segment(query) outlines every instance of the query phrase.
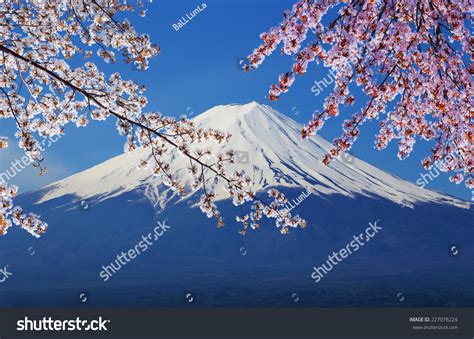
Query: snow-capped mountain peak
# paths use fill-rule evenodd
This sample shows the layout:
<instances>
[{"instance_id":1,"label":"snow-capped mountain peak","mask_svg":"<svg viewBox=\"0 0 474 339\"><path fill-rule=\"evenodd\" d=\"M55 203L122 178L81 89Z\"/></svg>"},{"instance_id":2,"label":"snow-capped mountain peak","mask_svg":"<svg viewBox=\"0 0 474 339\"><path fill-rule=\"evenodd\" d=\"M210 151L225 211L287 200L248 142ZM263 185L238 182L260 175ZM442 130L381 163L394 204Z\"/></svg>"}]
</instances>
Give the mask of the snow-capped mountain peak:
<instances>
[{"instance_id":1,"label":"snow-capped mountain peak","mask_svg":"<svg viewBox=\"0 0 474 339\"><path fill-rule=\"evenodd\" d=\"M330 143L318 135L302 141L300 134L302 126L288 117L268 106L253 102L245 104L233 104L216 106L194 118L195 123L204 127L210 127L231 133L232 137L228 146L237 152L238 164L232 165L243 170L252 177L255 191L271 186L296 187L308 190L318 195L340 194L351 197L359 195L387 199L399 204L410 206L418 202L431 202L452 204L462 208L470 205L460 200L421 188L377 168L353 156L347 155L347 161L335 161L329 166L324 165L321 160L331 147ZM43 189L45 193L37 203L43 202L69 194L75 195L80 199L93 198L99 200L104 200L137 189L144 189L145 194L158 206L164 207L171 195L160 183L160 179L156 177L148 170L140 170L136 168L139 160L145 157L148 150L138 149L133 152L118 156L82 172L52 184ZM173 154L172 167L180 177L186 175L187 159ZM204 145L214 150L221 146L214 144ZM227 198L224 191L218 193L218 198Z\"/></svg>"}]
</instances>

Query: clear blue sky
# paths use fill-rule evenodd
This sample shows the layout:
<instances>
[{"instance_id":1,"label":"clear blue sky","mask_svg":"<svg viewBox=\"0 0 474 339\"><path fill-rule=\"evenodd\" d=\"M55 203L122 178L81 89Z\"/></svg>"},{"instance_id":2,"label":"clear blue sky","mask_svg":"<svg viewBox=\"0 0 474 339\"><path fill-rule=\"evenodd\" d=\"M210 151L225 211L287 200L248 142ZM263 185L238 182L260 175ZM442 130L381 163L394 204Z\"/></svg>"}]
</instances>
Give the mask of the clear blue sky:
<instances>
[{"instance_id":1,"label":"clear blue sky","mask_svg":"<svg viewBox=\"0 0 474 339\"><path fill-rule=\"evenodd\" d=\"M311 90L314 81L328 76L328 70L320 66L312 65L304 77L299 77L289 93L276 102L269 102L266 98L269 86L276 81L279 74L290 69L292 58L275 52L257 71L246 73L238 69L238 58L245 57L260 43L259 34L281 21L283 11L291 7L292 0L206 0L207 8L177 32L172 25L203 2L183 0L155 0L146 4L147 16L142 18L135 14L126 14L140 33L147 32L163 51L151 63L149 70L142 72L120 62L114 65L98 64L109 74L113 71L120 71L125 78L131 78L137 82L146 85L150 110L158 110L167 115L198 114L216 105L232 103L245 103L253 100L270 105L301 123L307 122L314 110L321 108L325 95L331 91L329 87L316 97ZM92 122L87 129L68 128L64 137L47 150L45 163L49 170L44 177L38 178L34 170L26 170L12 180L23 189L32 189L88 168L122 152L124 140L116 132L114 120L104 122ZM374 150L374 137L378 129L378 123L374 121L362 127L361 136L352 150L356 156L400 177L415 182L424 171L419 160L429 153L431 144L423 141L418 142L411 157L401 162L396 156L396 143L383 151ZM426 186L470 201L471 193L463 184L458 186L448 182L448 175L442 174ZM328 122L320 135L330 140L339 135L341 121L361 106L357 106L341 116ZM6 152L0 152L1 170L8 168L11 161L22 154L14 147ZM1 120L0 134L12 136L13 125ZM358 98L360 104L366 101L362 98Z\"/></svg>"}]
</instances>

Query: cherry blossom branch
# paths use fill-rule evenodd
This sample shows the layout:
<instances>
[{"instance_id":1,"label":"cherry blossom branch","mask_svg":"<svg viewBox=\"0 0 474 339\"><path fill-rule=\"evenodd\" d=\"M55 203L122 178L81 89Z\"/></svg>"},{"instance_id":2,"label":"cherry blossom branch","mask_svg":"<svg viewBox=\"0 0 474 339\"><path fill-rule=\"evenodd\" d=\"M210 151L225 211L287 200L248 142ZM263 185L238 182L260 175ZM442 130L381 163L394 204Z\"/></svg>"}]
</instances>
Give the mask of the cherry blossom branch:
<instances>
[{"instance_id":1,"label":"cherry blossom branch","mask_svg":"<svg viewBox=\"0 0 474 339\"><path fill-rule=\"evenodd\" d=\"M309 62L323 62L325 66L338 70L333 92L326 98L323 112L315 112L313 118L302 131L302 136L307 137L322 128L326 119L339 114L339 105L352 106L355 100L349 85L353 83L362 88L369 99L360 111L344 122L342 135L333 141L334 147L323 160L327 164L342 151L349 150L359 134L359 126L367 119L378 119L381 114L386 115L376 141L376 147L383 150L392 139L399 139L399 158L403 159L410 155L417 137L437 141L430 157L423 159L422 165L429 169L437 160L446 159L447 165L441 170L454 172L450 179L456 183L464 181L467 187L474 188L474 125L471 118L474 94L473 65L466 62L472 54L474 41L466 27L466 21L472 20L472 12L468 1L401 1L379 0L363 2L323 0L296 2L291 11L285 12L283 22L266 33L260 34L263 42L248 58L250 63L248 70L256 68L282 44L282 53L296 56L291 72L281 75L277 84L270 87L269 98L277 101L281 94L287 92L293 83L295 73L301 75L306 72ZM303 43L311 31L318 40L301 49ZM322 21L337 6L336 19L327 24ZM394 103L394 109L386 113L390 103ZM383 75L383 82L377 81Z\"/></svg>"}]
</instances>

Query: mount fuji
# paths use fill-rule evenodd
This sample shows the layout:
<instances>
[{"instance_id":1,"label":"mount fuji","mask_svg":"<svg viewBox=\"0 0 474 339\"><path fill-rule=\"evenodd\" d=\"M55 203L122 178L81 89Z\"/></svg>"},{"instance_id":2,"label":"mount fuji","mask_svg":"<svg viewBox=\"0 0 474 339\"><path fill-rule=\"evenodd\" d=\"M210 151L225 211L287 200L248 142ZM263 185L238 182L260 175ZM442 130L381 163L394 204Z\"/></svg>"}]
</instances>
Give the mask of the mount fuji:
<instances>
[{"instance_id":1,"label":"mount fuji","mask_svg":"<svg viewBox=\"0 0 474 339\"><path fill-rule=\"evenodd\" d=\"M233 167L245 169L253 179L255 190L261 190L266 187L279 186L309 189L317 195L327 195L338 194L348 197L362 196L382 198L404 206L412 206L416 203L437 203L469 208L469 204L454 198L421 188L383 171L350 155L343 156L341 161L337 161L330 167L322 164L321 159L333 146L319 135L307 140L302 140L300 134L301 126L289 118L267 106L252 102L245 105L234 105L218 106L211 109L195 118L195 122L200 126L217 128L232 133L230 145L243 158L240 165ZM146 192L155 204L164 207L170 199L171 191L159 191L160 183L150 171L137 170L138 160L146 157L148 150L139 149L129 154L124 154L44 188L42 196L36 203L40 204L72 193L80 199L91 199L98 202L138 189L145 184L158 190ZM178 177L184 178L188 160L174 153L172 162ZM215 151L217 147L210 142L207 146ZM221 191L219 196L222 200L227 195Z\"/></svg>"},{"instance_id":2,"label":"mount fuji","mask_svg":"<svg viewBox=\"0 0 474 339\"><path fill-rule=\"evenodd\" d=\"M253 180L253 189L263 197L271 186L283 191L294 205L290 207L308 222L307 229L296 229L286 236L281 235L269 220L256 230L240 237L234 217L237 212L223 190L217 190L218 203L226 223L225 227L217 229L214 222L202 214L196 204L199 191L178 196L148 170L137 170L137 163L149 152L143 148L117 157L35 191L19 196L16 203L41 215L49 224L48 232L39 239L32 239L23 230L11 229L7 236L0 238L0 264L8 264L14 276L0 287L0 306L66 306L79 304L78 295L86 293L89 306L190 306L185 296L193 294L194 306L419 306L474 305L474 250L472 246L474 235L472 204L441 193L423 189L346 153L327 167L320 161L332 145L318 135L303 141L300 136L301 125L268 106L253 102L243 105L237 104L217 106L194 118L195 124L230 132L232 136L228 146L212 144L203 145L213 150L227 146L237 151L239 161L231 167L244 170ZM344 247L376 219L383 229L371 241L336 266L317 285L311 277L313 267L322 265L331 253ZM171 228L152 248L124 266L106 283L99 276L101 269L115 260L117 254L133 247L163 219ZM185 181L187 159L174 152L171 159L173 172Z\"/></svg>"}]
</instances>

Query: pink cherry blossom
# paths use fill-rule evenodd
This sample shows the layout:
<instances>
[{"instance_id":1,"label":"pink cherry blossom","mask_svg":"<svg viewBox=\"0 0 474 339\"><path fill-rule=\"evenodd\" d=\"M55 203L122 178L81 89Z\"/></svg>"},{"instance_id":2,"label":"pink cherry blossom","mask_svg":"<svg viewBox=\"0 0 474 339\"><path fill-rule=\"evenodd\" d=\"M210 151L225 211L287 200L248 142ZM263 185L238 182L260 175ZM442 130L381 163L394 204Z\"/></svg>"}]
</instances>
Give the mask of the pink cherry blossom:
<instances>
[{"instance_id":1,"label":"pink cherry blossom","mask_svg":"<svg viewBox=\"0 0 474 339\"><path fill-rule=\"evenodd\" d=\"M321 110L315 112L312 118L302 131L302 137L310 136L322 128L326 120L343 112L356 101L354 94L357 85L365 94L361 109L343 122L343 134L332 142L334 147L322 161L327 164L342 152L349 150L358 137L361 125L370 120L380 120L380 129L375 142L376 149L383 149L393 140L398 140L398 158L403 159L410 155L417 140L429 140L434 142L431 154L421 162L427 168L439 160L450 159L441 170L453 173L451 180L456 183L465 182L466 186L473 188L474 161L473 90L473 61L474 39L466 26L472 21L473 7L472 1L464 0L449 1L445 0L399 0L395 1L383 0L360 1L304 0L295 3L291 10L284 13L284 19L280 25L261 35L263 43L248 56L249 64L247 70L256 68L281 45L282 53L296 56L291 71L280 76L277 84L272 85L268 95L271 100L278 100L281 94L287 92L295 80L295 76L304 74L311 62L320 63L336 71L336 79L333 91L327 97ZM310 36L314 39L303 45Z\"/></svg>"}]
</instances>

